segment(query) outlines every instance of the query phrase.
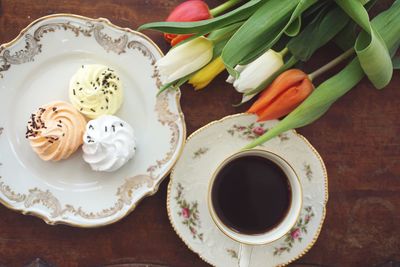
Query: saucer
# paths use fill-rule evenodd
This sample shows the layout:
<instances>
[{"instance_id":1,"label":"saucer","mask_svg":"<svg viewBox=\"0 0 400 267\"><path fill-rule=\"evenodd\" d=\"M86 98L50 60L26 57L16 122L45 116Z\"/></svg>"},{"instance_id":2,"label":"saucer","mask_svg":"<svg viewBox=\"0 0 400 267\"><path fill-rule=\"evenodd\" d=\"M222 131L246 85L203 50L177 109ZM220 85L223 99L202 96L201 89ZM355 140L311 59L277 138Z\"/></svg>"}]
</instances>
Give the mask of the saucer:
<instances>
[{"instance_id":1,"label":"saucer","mask_svg":"<svg viewBox=\"0 0 400 267\"><path fill-rule=\"evenodd\" d=\"M168 215L172 225L178 235L192 251L196 253L206 262L214 266L238 266L238 256L239 244L222 233L213 222L208 209L207 200L208 183L214 171L221 162L230 155L238 151L256 137L274 126L278 120L256 123L256 116L247 114L237 114L212 122L196 131L188 138L182 154L172 172L168 189L167 204ZM282 266L290 263L305 254L315 243L321 230L325 215L328 196L328 181L326 169L322 159L318 153L304 137L292 130L284 133L266 143L258 148L270 151L284 158L293 168L299 177L303 191L303 198L301 212L297 222L290 232L283 237L269 244L254 247L251 258L250 266L257 267Z\"/></svg>"}]
</instances>

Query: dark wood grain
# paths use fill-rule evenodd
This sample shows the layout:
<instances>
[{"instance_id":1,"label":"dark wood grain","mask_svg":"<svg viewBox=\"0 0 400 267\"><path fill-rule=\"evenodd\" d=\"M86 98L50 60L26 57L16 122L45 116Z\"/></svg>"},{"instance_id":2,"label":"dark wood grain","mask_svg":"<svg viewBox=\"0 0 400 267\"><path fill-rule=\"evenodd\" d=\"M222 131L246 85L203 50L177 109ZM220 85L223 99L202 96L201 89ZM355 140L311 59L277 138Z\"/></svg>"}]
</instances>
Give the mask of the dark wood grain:
<instances>
[{"instance_id":1,"label":"dark wood grain","mask_svg":"<svg viewBox=\"0 0 400 267\"><path fill-rule=\"evenodd\" d=\"M366 79L334 105L325 116L312 125L299 130L314 144L326 162L329 175L329 201L326 221L320 236L312 250L299 261L316 263L332 266L373 266L389 259L400 260L400 137L400 76L397 70L389 87L381 91L375 90ZM157 194L144 200L132 214L115 224L97 229L81 229L64 226L49 226L36 217L24 216L0 206L0 265L22 266L38 256L57 266L92 266L131 262L148 262L173 266L207 266L183 244L171 227L166 214L166 178ZM143 23L165 18L171 8L181 1L175 0L119 0L87 1L3 0L0 7L0 43L10 41L26 26L36 18L53 13L74 13L96 18L106 17L119 26L136 28ZM206 90L195 92L188 86L183 87L182 103L189 134L209 122L227 115L243 111L247 107L233 108L230 104L238 101L240 97L224 80L225 74L212 83ZM305 67L306 70L312 70L340 52L331 44L319 51ZM168 47L159 33L146 32L164 50ZM391 1L381 1L378 8L387 7ZM221 1L207 1L212 7Z\"/></svg>"}]
</instances>

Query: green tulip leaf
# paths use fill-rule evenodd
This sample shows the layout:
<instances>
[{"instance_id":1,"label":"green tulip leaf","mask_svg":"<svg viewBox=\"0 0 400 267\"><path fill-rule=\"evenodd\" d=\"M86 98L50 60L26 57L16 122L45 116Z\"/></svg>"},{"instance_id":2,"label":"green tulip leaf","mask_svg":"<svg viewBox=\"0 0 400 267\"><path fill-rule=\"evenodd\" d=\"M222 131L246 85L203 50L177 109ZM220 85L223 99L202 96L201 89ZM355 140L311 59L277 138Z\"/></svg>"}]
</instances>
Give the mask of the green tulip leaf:
<instances>
[{"instance_id":1,"label":"green tulip leaf","mask_svg":"<svg viewBox=\"0 0 400 267\"><path fill-rule=\"evenodd\" d=\"M250 95L261 92L263 90L273 81L275 77L295 64L298 60L307 61L317 49L324 45L336 35L349 21L348 16L338 7L329 10L329 5L322 5L318 13L314 11L315 17L303 30L300 34L290 40L287 46L294 57L290 58L281 69L277 71L277 75L268 78L256 88L246 93L245 95Z\"/></svg>"},{"instance_id":2,"label":"green tulip leaf","mask_svg":"<svg viewBox=\"0 0 400 267\"><path fill-rule=\"evenodd\" d=\"M243 23L244 22L239 22L216 30L210 33L207 37L208 39L213 41L214 42L218 42L222 40L226 40L230 38L237 30Z\"/></svg>"},{"instance_id":3,"label":"green tulip leaf","mask_svg":"<svg viewBox=\"0 0 400 267\"><path fill-rule=\"evenodd\" d=\"M213 41L215 45L223 41L225 45L227 43L226 42L234 33L243 23L244 22L239 22L216 30L210 33L207 37L209 40ZM180 42L171 48L175 48L181 45L199 37L203 35L201 34L194 34L194 35Z\"/></svg>"},{"instance_id":4,"label":"green tulip leaf","mask_svg":"<svg viewBox=\"0 0 400 267\"><path fill-rule=\"evenodd\" d=\"M213 50L213 59L217 58L218 57L221 55L222 51L228 40L225 40L221 41L215 44Z\"/></svg>"},{"instance_id":5,"label":"green tulip leaf","mask_svg":"<svg viewBox=\"0 0 400 267\"><path fill-rule=\"evenodd\" d=\"M174 88L174 85L176 81L171 82L166 84L163 84L159 89L157 93L157 97L158 96L163 92L171 88Z\"/></svg>"},{"instance_id":6,"label":"green tulip leaf","mask_svg":"<svg viewBox=\"0 0 400 267\"><path fill-rule=\"evenodd\" d=\"M271 47L269 43L265 42L262 42L258 44L254 43L254 49L243 58L236 64L242 65L246 65L250 63L256 59L264 53ZM264 36L265 40L271 40L273 39L282 32L282 28L285 26L284 22L281 22L281 23L270 29L270 31Z\"/></svg>"},{"instance_id":7,"label":"green tulip leaf","mask_svg":"<svg viewBox=\"0 0 400 267\"><path fill-rule=\"evenodd\" d=\"M348 16L338 7L334 7L336 8L330 9L324 8L315 18L315 19L308 24L298 35L290 40L287 46L289 50L297 59L302 61L306 61L313 55L316 50L324 45L329 41L343 29L349 20Z\"/></svg>"},{"instance_id":8,"label":"green tulip leaf","mask_svg":"<svg viewBox=\"0 0 400 267\"><path fill-rule=\"evenodd\" d=\"M235 65L245 62L249 59L261 54L269 49L278 41L281 36L296 19L300 17L302 13L316 2L316 0L269 0L262 4L258 9L237 31L228 42L222 53L222 58L226 66L228 71L233 77L237 78L239 75L234 69Z\"/></svg>"},{"instance_id":9,"label":"green tulip leaf","mask_svg":"<svg viewBox=\"0 0 400 267\"><path fill-rule=\"evenodd\" d=\"M396 0L389 9L375 17L372 21L372 24L376 30L377 30L384 41L388 49L391 56L393 57L398 49L400 45L400 0Z\"/></svg>"},{"instance_id":10,"label":"green tulip leaf","mask_svg":"<svg viewBox=\"0 0 400 267\"><path fill-rule=\"evenodd\" d=\"M346 51L352 47L353 47L357 37L356 30L357 24L352 21L350 21L334 38L334 42L344 51ZM369 1L366 2L368 2L365 6L366 10L370 10L375 4L378 0L373 0Z\"/></svg>"},{"instance_id":11,"label":"green tulip leaf","mask_svg":"<svg viewBox=\"0 0 400 267\"><path fill-rule=\"evenodd\" d=\"M155 30L167 33L180 34L198 34L203 35L215 30L223 27L228 26L237 22L243 21L250 17L259 7L265 0L252 0L225 14L206 20L191 22L153 22L142 25L137 29L140 31L147 29Z\"/></svg>"},{"instance_id":12,"label":"green tulip leaf","mask_svg":"<svg viewBox=\"0 0 400 267\"><path fill-rule=\"evenodd\" d=\"M399 70L400 68L400 57L396 57L398 58L394 58L393 61L393 65L394 69L395 69Z\"/></svg>"},{"instance_id":13,"label":"green tulip leaf","mask_svg":"<svg viewBox=\"0 0 400 267\"><path fill-rule=\"evenodd\" d=\"M334 37L333 41L341 50L345 51L353 47L357 38L356 29L356 24L352 22L350 22Z\"/></svg>"},{"instance_id":14,"label":"green tulip leaf","mask_svg":"<svg viewBox=\"0 0 400 267\"><path fill-rule=\"evenodd\" d=\"M175 89L175 90L182 85L188 81L195 73L194 71L193 73L192 73L177 80L167 84L162 85L157 93L157 97L158 96L163 92L169 89Z\"/></svg>"},{"instance_id":15,"label":"green tulip leaf","mask_svg":"<svg viewBox=\"0 0 400 267\"><path fill-rule=\"evenodd\" d=\"M249 144L245 148L253 148L263 143L288 130L304 126L309 124L322 116L330 107L333 103L350 90L364 77L364 71L361 65L358 57L350 62L343 70L318 86L310 96L292 112L266 133ZM400 0L396 0L392 6L387 10L383 12L373 19L371 23L377 33L379 33L391 53L393 55L400 45L400 15Z\"/></svg>"},{"instance_id":16,"label":"green tulip leaf","mask_svg":"<svg viewBox=\"0 0 400 267\"><path fill-rule=\"evenodd\" d=\"M357 0L336 0L336 2L362 29L362 30L357 39L354 47L362 68L369 79L378 90L384 87L390 82L393 71L392 61L391 60L390 55L385 43L379 33L371 23L370 24L368 13L363 4L364 3Z\"/></svg>"},{"instance_id":17,"label":"green tulip leaf","mask_svg":"<svg viewBox=\"0 0 400 267\"><path fill-rule=\"evenodd\" d=\"M301 17L299 17L293 21L287 28L285 31L285 34L291 37L296 36L300 31L302 22Z\"/></svg>"},{"instance_id":18,"label":"green tulip leaf","mask_svg":"<svg viewBox=\"0 0 400 267\"><path fill-rule=\"evenodd\" d=\"M332 1L317 1L317 3L316 3L305 11L303 16L308 19L310 18L314 18L316 15L316 14L320 13L321 10L324 9L328 8L333 4Z\"/></svg>"}]
</instances>

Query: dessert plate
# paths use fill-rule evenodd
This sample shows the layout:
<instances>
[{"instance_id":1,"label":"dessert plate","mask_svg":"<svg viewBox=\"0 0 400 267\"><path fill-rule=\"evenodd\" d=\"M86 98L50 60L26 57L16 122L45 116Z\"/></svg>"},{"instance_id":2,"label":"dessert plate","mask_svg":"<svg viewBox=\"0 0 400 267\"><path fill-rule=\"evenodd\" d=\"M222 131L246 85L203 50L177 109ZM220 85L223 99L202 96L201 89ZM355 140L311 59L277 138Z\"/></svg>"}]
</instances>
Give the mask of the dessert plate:
<instances>
[{"instance_id":1,"label":"dessert plate","mask_svg":"<svg viewBox=\"0 0 400 267\"><path fill-rule=\"evenodd\" d=\"M169 172L181 152L186 135L184 119L180 106L180 92L172 90L155 97L161 83L155 63L162 55L160 49L145 35L128 29L115 26L106 19L92 19L75 15L58 14L40 18L29 25L12 41L0 46L0 201L9 208L40 217L50 224L62 223L82 227L96 227L112 223L122 218L134 209L141 199L156 192L160 183ZM136 157L114 173L95 172L83 161L81 149L69 158L58 162L44 162L34 153L25 137L26 125L31 113L43 104L56 100L68 101L68 93L69 79L82 64L104 64L116 70L124 85L124 103L116 115L129 123L135 130L137 145Z\"/></svg>"},{"instance_id":2,"label":"dessert plate","mask_svg":"<svg viewBox=\"0 0 400 267\"><path fill-rule=\"evenodd\" d=\"M263 123L256 123L257 116L246 114L239 114L226 117L218 121L213 122L194 132L188 139L181 155L171 174L171 179L168 186L167 207L169 218L175 231L191 250L198 254L203 260L214 266L238 266L238 256L239 244L222 233L214 223L208 210L207 199L208 185L212 175L219 164L226 158L241 149L253 139L262 134L276 124L276 120ZM270 151L284 158L293 168L299 177L303 192L302 209L296 224L285 236L271 243L254 247L251 255L250 267L259 267L283 266L297 259L306 253L316 241L320 232L325 216L326 205L328 198L328 179L324 163L318 153L305 138L293 130L284 133L266 143L258 148Z\"/></svg>"}]
</instances>

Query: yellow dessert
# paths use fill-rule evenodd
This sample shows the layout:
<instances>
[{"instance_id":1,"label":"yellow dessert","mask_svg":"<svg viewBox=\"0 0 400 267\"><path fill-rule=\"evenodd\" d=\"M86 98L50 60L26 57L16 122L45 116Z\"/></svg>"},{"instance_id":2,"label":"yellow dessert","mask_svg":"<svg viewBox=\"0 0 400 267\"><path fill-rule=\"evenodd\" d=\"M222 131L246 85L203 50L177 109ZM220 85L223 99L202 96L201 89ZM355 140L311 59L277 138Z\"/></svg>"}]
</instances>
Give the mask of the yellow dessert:
<instances>
[{"instance_id":1,"label":"yellow dessert","mask_svg":"<svg viewBox=\"0 0 400 267\"><path fill-rule=\"evenodd\" d=\"M38 110L35 114L32 114L27 127L26 137L29 141L31 146L41 159L48 161L50 160L57 161L68 158L71 154L75 152L83 142L83 135L85 131L86 121L84 117L69 103L62 101L55 101L41 107Z\"/></svg>"},{"instance_id":2,"label":"yellow dessert","mask_svg":"<svg viewBox=\"0 0 400 267\"><path fill-rule=\"evenodd\" d=\"M123 89L120 79L114 70L103 65L97 64L93 64L91 65L82 65L70 80L69 93L69 97L71 102L76 109L89 118L94 119L102 115L112 115L116 113L122 104L123 98Z\"/></svg>"}]
</instances>

